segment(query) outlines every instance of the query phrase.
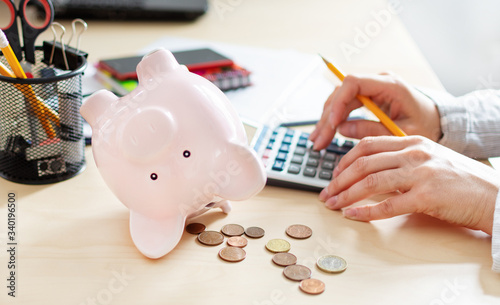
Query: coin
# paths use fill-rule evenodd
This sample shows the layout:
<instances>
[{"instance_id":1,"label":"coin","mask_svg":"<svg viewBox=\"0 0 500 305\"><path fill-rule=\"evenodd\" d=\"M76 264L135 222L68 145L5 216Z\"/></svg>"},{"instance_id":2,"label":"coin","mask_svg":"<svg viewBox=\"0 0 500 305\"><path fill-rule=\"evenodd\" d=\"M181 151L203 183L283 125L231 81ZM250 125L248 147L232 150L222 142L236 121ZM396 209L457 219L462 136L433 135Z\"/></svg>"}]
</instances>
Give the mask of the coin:
<instances>
[{"instance_id":1,"label":"coin","mask_svg":"<svg viewBox=\"0 0 500 305\"><path fill-rule=\"evenodd\" d=\"M325 286L324 282L321 281L316 279L309 278L309 279L302 280L299 285L299 287L302 291L307 293L310 294L320 294L325 291Z\"/></svg>"},{"instance_id":2,"label":"coin","mask_svg":"<svg viewBox=\"0 0 500 305\"><path fill-rule=\"evenodd\" d=\"M312 235L312 231L308 226L297 224L289 226L286 230L286 234L290 236L291 237L298 239L304 239L308 238Z\"/></svg>"},{"instance_id":3,"label":"coin","mask_svg":"<svg viewBox=\"0 0 500 305\"><path fill-rule=\"evenodd\" d=\"M266 248L270 251L274 253L284 252L288 252L290 249L290 243L285 240L281 239L272 239L266 244Z\"/></svg>"},{"instance_id":4,"label":"coin","mask_svg":"<svg viewBox=\"0 0 500 305\"><path fill-rule=\"evenodd\" d=\"M235 224L226 224L221 230L222 233L227 236L239 236L243 235L245 231L243 227L241 225Z\"/></svg>"},{"instance_id":5,"label":"coin","mask_svg":"<svg viewBox=\"0 0 500 305\"><path fill-rule=\"evenodd\" d=\"M186 231L191 234L198 234L204 231L206 227L204 224L198 223L191 223L186 226Z\"/></svg>"},{"instance_id":6,"label":"coin","mask_svg":"<svg viewBox=\"0 0 500 305\"><path fill-rule=\"evenodd\" d=\"M198 235L198 241L203 244L211 246L215 246L221 244L224 240L224 236L220 233L216 231L204 231Z\"/></svg>"},{"instance_id":7,"label":"coin","mask_svg":"<svg viewBox=\"0 0 500 305\"><path fill-rule=\"evenodd\" d=\"M249 237L254 238L260 238L264 236L265 232L262 228L258 227L250 227L245 230L245 234Z\"/></svg>"},{"instance_id":8,"label":"coin","mask_svg":"<svg viewBox=\"0 0 500 305\"><path fill-rule=\"evenodd\" d=\"M326 272L335 273L341 272L345 270L347 267L347 262L342 258L338 256L332 255L325 255L319 258L318 257L317 264L318 268Z\"/></svg>"},{"instance_id":9,"label":"coin","mask_svg":"<svg viewBox=\"0 0 500 305\"><path fill-rule=\"evenodd\" d=\"M246 238L239 236L232 236L234 237L230 237L227 241L227 244L230 246L236 247L243 248L246 246L247 246L248 242Z\"/></svg>"},{"instance_id":10,"label":"coin","mask_svg":"<svg viewBox=\"0 0 500 305\"><path fill-rule=\"evenodd\" d=\"M294 255L290 253L288 253L282 252L284 253L278 253L273 256L272 260L276 265L284 267L291 265L296 264L297 261L297 257Z\"/></svg>"},{"instance_id":11,"label":"coin","mask_svg":"<svg viewBox=\"0 0 500 305\"><path fill-rule=\"evenodd\" d=\"M311 274L311 270L307 267L302 265L289 265L291 266L287 266L284 270L283 273L288 279L296 281L301 281L310 278Z\"/></svg>"},{"instance_id":12,"label":"coin","mask_svg":"<svg viewBox=\"0 0 500 305\"><path fill-rule=\"evenodd\" d=\"M219 256L224 260L230 262L238 262L244 260L246 256L246 252L242 249L241 248L228 246L223 248L219 251Z\"/></svg>"}]
</instances>

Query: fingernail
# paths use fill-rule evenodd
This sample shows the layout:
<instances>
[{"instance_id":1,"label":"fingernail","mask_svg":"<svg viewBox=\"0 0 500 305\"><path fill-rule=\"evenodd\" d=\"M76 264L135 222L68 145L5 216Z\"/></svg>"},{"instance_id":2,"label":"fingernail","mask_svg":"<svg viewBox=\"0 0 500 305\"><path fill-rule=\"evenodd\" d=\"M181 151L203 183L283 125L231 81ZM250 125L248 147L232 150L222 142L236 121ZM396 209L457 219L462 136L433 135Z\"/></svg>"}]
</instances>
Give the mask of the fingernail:
<instances>
[{"instance_id":1,"label":"fingernail","mask_svg":"<svg viewBox=\"0 0 500 305\"><path fill-rule=\"evenodd\" d=\"M332 174L335 179L340 173L340 171L338 167L339 166L335 167Z\"/></svg>"},{"instance_id":2,"label":"fingernail","mask_svg":"<svg viewBox=\"0 0 500 305\"><path fill-rule=\"evenodd\" d=\"M329 208L334 210L337 209L337 196L334 196L330 198L325 202L325 205Z\"/></svg>"},{"instance_id":3,"label":"fingernail","mask_svg":"<svg viewBox=\"0 0 500 305\"><path fill-rule=\"evenodd\" d=\"M335 127L334 122L334 115L332 112L329 116L328 120L332 129L336 128Z\"/></svg>"},{"instance_id":4,"label":"fingernail","mask_svg":"<svg viewBox=\"0 0 500 305\"><path fill-rule=\"evenodd\" d=\"M357 219L357 209L353 208L348 208L350 209L345 209L343 212L344 217L351 219Z\"/></svg>"},{"instance_id":5,"label":"fingernail","mask_svg":"<svg viewBox=\"0 0 500 305\"><path fill-rule=\"evenodd\" d=\"M319 130L320 129L316 129L310 134L309 139L309 140L314 141L317 136L318 136Z\"/></svg>"},{"instance_id":6,"label":"fingernail","mask_svg":"<svg viewBox=\"0 0 500 305\"><path fill-rule=\"evenodd\" d=\"M319 150L318 148L322 141L323 137L324 136L320 135L315 139L313 146L313 150Z\"/></svg>"},{"instance_id":7,"label":"fingernail","mask_svg":"<svg viewBox=\"0 0 500 305\"><path fill-rule=\"evenodd\" d=\"M325 201L328 197L328 189L326 188L324 188L321 192L319 196L319 200L323 202L325 202Z\"/></svg>"}]
</instances>

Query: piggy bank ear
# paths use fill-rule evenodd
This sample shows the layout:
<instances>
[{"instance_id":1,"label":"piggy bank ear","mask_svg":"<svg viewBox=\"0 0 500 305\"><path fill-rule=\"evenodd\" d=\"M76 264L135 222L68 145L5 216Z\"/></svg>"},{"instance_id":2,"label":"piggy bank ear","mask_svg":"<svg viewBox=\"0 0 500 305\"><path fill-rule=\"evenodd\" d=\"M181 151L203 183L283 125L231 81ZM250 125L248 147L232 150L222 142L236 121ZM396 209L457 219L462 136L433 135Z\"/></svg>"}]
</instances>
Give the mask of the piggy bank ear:
<instances>
[{"instance_id":1,"label":"piggy bank ear","mask_svg":"<svg viewBox=\"0 0 500 305\"><path fill-rule=\"evenodd\" d=\"M160 258L168 253L177 245L183 234L185 222L185 218L179 214L170 217L157 219L140 214L131 210L130 213L130 231L132 239L138 250L147 257L154 259Z\"/></svg>"},{"instance_id":2,"label":"piggy bank ear","mask_svg":"<svg viewBox=\"0 0 500 305\"><path fill-rule=\"evenodd\" d=\"M93 127L95 126L99 119L111 105L112 103L117 101L119 98L109 91L105 90L99 90L90 96L83 104L80 109L80 112L83 118Z\"/></svg>"},{"instance_id":3,"label":"piggy bank ear","mask_svg":"<svg viewBox=\"0 0 500 305\"><path fill-rule=\"evenodd\" d=\"M261 191L265 185L266 180L266 176L263 165L259 160L257 154L247 146L233 143L229 143L229 155L221 154L217 160L217 165L218 171L214 172L213 178L217 182L219 189L218 195L223 198L230 200L244 200L249 198Z\"/></svg>"},{"instance_id":4,"label":"piggy bank ear","mask_svg":"<svg viewBox=\"0 0 500 305\"><path fill-rule=\"evenodd\" d=\"M124 124L119 135L119 144L125 156L132 160L139 161L149 161L154 158L161 155L168 147L175 133L175 125L170 113L166 112L161 109L149 108L136 113L129 118Z\"/></svg>"},{"instance_id":5,"label":"piggy bank ear","mask_svg":"<svg viewBox=\"0 0 500 305\"><path fill-rule=\"evenodd\" d=\"M171 52L163 48L160 48L144 56L140 63L138 65L136 69L139 83L143 84L147 87L150 82L157 81L161 81L161 75L170 71L180 68L180 66Z\"/></svg>"}]
</instances>

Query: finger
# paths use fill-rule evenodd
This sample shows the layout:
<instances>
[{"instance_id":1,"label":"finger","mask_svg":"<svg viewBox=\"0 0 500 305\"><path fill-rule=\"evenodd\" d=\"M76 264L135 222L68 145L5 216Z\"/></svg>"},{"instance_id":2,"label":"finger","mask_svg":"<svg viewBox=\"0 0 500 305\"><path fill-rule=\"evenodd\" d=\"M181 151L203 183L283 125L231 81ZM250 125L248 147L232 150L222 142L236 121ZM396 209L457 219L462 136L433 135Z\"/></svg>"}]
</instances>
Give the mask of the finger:
<instances>
[{"instance_id":1,"label":"finger","mask_svg":"<svg viewBox=\"0 0 500 305\"><path fill-rule=\"evenodd\" d=\"M386 199L381 202L374 205L370 205L350 208L343 211L344 217L354 220L363 221L367 221L390 218L399 215L411 213L416 211L416 205L413 197L409 192L403 194L394 196Z\"/></svg>"},{"instance_id":2,"label":"finger","mask_svg":"<svg viewBox=\"0 0 500 305\"><path fill-rule=\"evenodd\" d=\"M338 87L337 86L327 99L323 107L323 111L321 116L320 119L316 125L315 129L311 134L308 139L314 142L327 122L330 114L331 108L331 102L333 97L338 89Z\"/></svg>"},{"instance_id":3,"label":"finger","mask_svg":"<svg viewBox=\"0 0 500 305\"><path fill-rule=\"evenodd\" d=\"M345 110L345 106L358 95L361 95L371 97L380 104L386 103L390 104L393 99L393 97L399 95L401 85L400 85L395 77L391 75L377 75L360 77L352 75L347 75L344 80L343 83L338 92L333 98L332 111L333 115L332 120L332 125L339 125L342 121L342 115Z\"/></svg>"},{"instance_id":4,"label":"finger","mask_svg":"<svg viewBox=\"0 0 500 305\"><path fill-rule=\"evenodd\" d=\"M391 135L391 132L383 125L379 122L372 121L366 120L351 120L353 121L348 121L341 123L338 127L338 132L344 136L350 138L361 139L370 136Z\"/></svg>"},{"instance_id":5,"label":"finger","mask_svg":"<svg viewBox=\"0 0 500 305\"><path fill-rule=\"evenodd\" d=\"M405 169L401 168L397 168L371 173L365 176L360 180L354 183L343 190L332 194L333 196L326 200L325 205L331 209L339 209L347 206L359 201L370 197L374 195L391 193L397 191L405 192L411 189L412 181L411 177L404 173Z\"/></svg>"},{"instance_id":6,"label":"finger","mask_svg":"<svg viewBox=\"0 0 500 305\"><path fill-rule=\"evenodd\" d=\"M405 137L383 136L377 137L365 137L346 154L342 158L332 173L335 179L341 172L347 168L356 160L361 157L376 154L383 152L399 151L413 144L415 144L421 141L420 137L412 136Z\"/></svg>"}]
</instances>

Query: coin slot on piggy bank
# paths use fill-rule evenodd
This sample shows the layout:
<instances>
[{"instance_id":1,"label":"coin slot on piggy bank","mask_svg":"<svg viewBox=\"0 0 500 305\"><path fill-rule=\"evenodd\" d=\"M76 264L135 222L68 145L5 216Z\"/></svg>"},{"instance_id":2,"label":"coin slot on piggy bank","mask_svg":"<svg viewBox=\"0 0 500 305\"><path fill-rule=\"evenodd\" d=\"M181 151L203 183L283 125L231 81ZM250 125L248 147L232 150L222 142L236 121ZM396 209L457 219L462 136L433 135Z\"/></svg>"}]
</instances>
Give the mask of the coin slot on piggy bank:
<instances>
[{"instance_id":1,"label":"coin slot on piggy bank","mask_svg":"<svg viewBox=\"0 0 500 305\"><path fill-rule=\"evenodd\" d=\"M258 193L265 185L266 177L263 167L254 151L248 146L247 139L241 120L225 95L209 81L181 67L170 52L164 49L160 49L145 56L137 67L138 85L136 89L120 98L105 89L95 93L82 105L80 112L92 128L92 148L95 162L105 182L117 197L130 211L130 231L133 242L144 255L150 258L159 258L172 251L181 238L187 218L193 217L218 206L225 212L231 211L229 200L245 200Z\"/></svg>"}]
</instances>

